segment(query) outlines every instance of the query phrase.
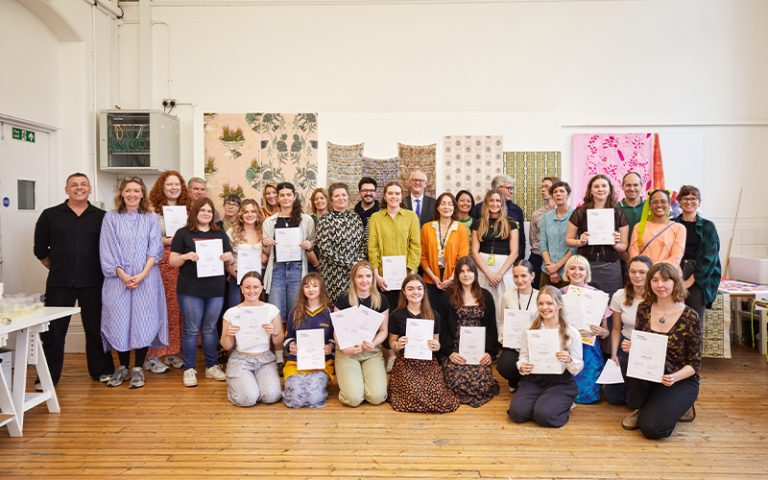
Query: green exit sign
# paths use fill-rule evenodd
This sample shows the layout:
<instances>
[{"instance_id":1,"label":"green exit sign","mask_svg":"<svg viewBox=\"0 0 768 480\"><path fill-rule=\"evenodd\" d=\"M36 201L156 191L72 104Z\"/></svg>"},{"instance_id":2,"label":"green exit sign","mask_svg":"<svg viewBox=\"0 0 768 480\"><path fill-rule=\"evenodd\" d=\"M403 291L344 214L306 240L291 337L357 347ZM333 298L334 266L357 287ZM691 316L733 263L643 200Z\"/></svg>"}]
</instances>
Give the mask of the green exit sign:
<instances>
[{"instance_id":1,"label":"green exit sign","mask_svg":"<svg viewBox=\"0 0 768 480\"><path fill-rule=\"evenodd\" d=\"M35 143L35 132L33 131L12 127L12 138L17 140L24 141L31 143Z\"/></svg>"}]
</instances>

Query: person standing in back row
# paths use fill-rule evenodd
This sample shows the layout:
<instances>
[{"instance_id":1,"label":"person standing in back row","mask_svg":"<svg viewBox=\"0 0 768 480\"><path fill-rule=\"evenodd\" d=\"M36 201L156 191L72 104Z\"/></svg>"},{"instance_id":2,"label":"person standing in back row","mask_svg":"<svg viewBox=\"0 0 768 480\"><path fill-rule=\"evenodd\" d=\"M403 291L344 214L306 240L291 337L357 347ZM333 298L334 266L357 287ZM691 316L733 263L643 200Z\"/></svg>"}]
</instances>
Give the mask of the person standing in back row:
<instances>
[{"instance_id":1,"label":"person standing in back row","mask_svg":"<svg viewBox=\"0 0 768 480\"><path fill-rule=\"evenodd\" d=\"M43 211L36 224L34 236L34 254L49 271L46 284L45 306L74 306L75 302L79 303L86 341L86 358L89 375L95 380L108 381L115 369L111 354L104 351L101 335L101 323L103 274L100 267L99 244L102 222L106 212L92 205L88 200L92 189L88 177L82 173L73 173L66 180L65 192L68 198L63 203ZM59 382L63 365L65 340L70 320L69 316L51 322L48 330L40 335L54 386Z\"/></svg>"},{"instance_id":2,"label":"person standing in back row","mask_svg":"<svg viewBox=\"0 0 768 480\"><path fill-rule=\"evenodd\" d=\"M420 227L433 220L436 199L425 194L427 183L427 176L423 171L416 170L410 173L409 182L409 194L404 197L405 208L414 212L419 219Z\"/></svg>"}]
</instances>

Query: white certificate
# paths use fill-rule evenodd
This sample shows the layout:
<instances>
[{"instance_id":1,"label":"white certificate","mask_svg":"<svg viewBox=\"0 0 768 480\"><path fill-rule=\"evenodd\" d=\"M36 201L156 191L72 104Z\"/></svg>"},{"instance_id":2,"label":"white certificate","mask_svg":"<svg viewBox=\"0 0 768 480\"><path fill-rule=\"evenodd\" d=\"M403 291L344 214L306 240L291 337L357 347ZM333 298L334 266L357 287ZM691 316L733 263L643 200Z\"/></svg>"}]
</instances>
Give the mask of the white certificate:
<instances>
[{"instance_id":1,"label":"white certificate","mask_svg":"<svg viewBox=\"0 0 768 480\"><path fill-rule=\"evenodd\" d=\"M485 352L485 327L460 327L459 353L465 360L468 365L478 365Z\"/></svg>"},{"instance_id":2,"label":"white certificate","mask_svg":"<svg viewBox=\"0 0 768 480\"><path fill-rule=\"evenodd\" d=\"M589 325L600 325L608 304L609 299L609 295L599 290L595 290L576 286L569 286L567 291L563 298L567 321L571 325L578 330L583 331L589 331Z\"/></svg>"},{"instance_id":3,"label":"white certificate","mask_svg":"<svg viewBox=\"0 0 768 480\"><path fill-rule=\"evenodd\" d=\"M360 340L360 344L364 341L372 342L384 319L384 314L359 304L356 319L356 327L355 329L358 333Z\"/></svg>"},{"instance_id":4,"label":"white certificate","mask_svg":"<svg viewBox=\"0 0 768 480\"><path fill-rule=\"evenodd\" d=\"M664 372L668 339L668 335L657 334L635 330L632 335L628 361L627 376L631 377L660 383Z\"/></svg>"},{"instance_id":5,"label":"white certificate","mask_svg":"<svg viewBox=\"0 0 768 480\"><path fill-rule=\"evenodd\" d=\"M524 333L529 327L537 311L532 311L512 309L504 309L504 318L502 338L502 344L504 348L516 349L520 349L522 345L522 341Z\"/></svg>"},{"instance_id":6,"label":"white certificate","mask_svg":"<svg viewBox=\"0 0 768 480\"><path fill-rule=\"evenodd\" d=\"M615 227L615 209L603 208L605 209L591 209L587 210L587 230L589 233L588 245L615 245L614 237Z\"/></svg>"},{"instance_id":7,"label":"white certificate","mask_svg":"<svg viewBox=\"0 0 768 480\"><path fill-rule=\"evenodd\" d=\"M262 314L267 310L262 307L239 307L236 318L228 319L232 324L240 327L240 329L236 334L237 347L239 351L255 353L260 352L267 352L270 348L270 336L264 329L263 325L271 323L272 318L267 318Z\"/></svg>"},{"instance_id":8,"label":"white certificate","mask_svg":"<svg viewBox=\"0 0 768 480\"><path fill-rule=\"evenodd\" d=\"M164 224L165 226L165 237L173 237L175 233L178 229L185 228L187 221L187 210L185 206L171 206L167 205L162 207Z\"/></svg>"},{"instance_id":9,"label":"white certificate","mask_svg":"<svg viewBox=\"0 0 768 480\"><path fill-rule=\"evenodd\" d=\"M208 240L195 240L195 249L198 259L196 263L197 271L197 278L203 278L224 275L224 263L220 258L223 253L223 243L221 239L212 239Z\"/></svg>"},{"instance_id":10,"label":"white certificate","mask_svg":"<svg viewBox=\"0 0 768 480\"><path fill-rule=\"evenodd\" d=\"M297 366L298 370L321 370L325 368L325 333L323 328L317 329L296 330L297 353Z\"/></svg>"},{"instance_id":11,"label":"white certificate","mask_svg":"<svg viewBox=\"0 0 768 480\"><path fill-rule=\"evenodd\" d=\"M615 384L624 383L620 368L613 360L609 360L605 362L605 366L602 372L596 382L598 384Z\"/></svg>"},{"instance_id":12,"label":"white certificate","mask_svg":"<svg viewBox=\"0 0 768 480\"><path fill-rule=\"evenodd\" d=\"M301 232L299 227L293 227L289 228L279 228L275 229L276 252L276 262L300 261L302 258L302 249L299 245L301 242Z\"/></svg>"},{"instance_id":13,"label":"white certificate","mask_svg":"<svg viewBox=\"0 0 768 480\"><path fill-rule=\"evenodd\" d=\"M238 248L237 261L237 284L240 284L244 275L250 271L254 271L260 274L262 269L261 256L261 251L248 248Z\"/></svg>"},{"instance_id":14,"label":"white certificate","mask_svg":"<svg viewBox=\"0 0 768 480\"><path fill-rule=\"evenodd\" d=\"M356 317L358 310L357 306L348 308L331 313L331 318L335 333L338 343L337 347L341 350L357 345L361 343L356 325Z\"/></svg>"},{"instance_id":15,"label":"white certificate","mask_svg":"<svg viewBox=\"0 0 768 480\"><path fill-rule=\"evenodd\" d=\"M529 360L533 365L532 373L539 374L562 374L565 369L564 364L557 359L556 354L561 349L561 345L558 329L541 329L537 330L528 330L527 335L529 355Z\"/></svg>"},{"instance_id":16,"label":"white certificate","mask_svg":"<svg viewBox=\"0 0 768 480\"><path fill-rule=\"evenodd\" d=\"M404 351L404 357L410 359L431 360L433 354L428 345L428 340L433 339L434 324L434 320L430 320L407 318L406 325L406 332L405 336L409 339Z\"/></svg>"},{"instance_id":17,"label":"white certificate","mask_svg":"<svg viewBox=\"0 0 768 480\"><path fill-rule=\"evenodd\" d=\"M383 278L387 285L388 290L400 290L402 286L402 283L407 274L406 265L406 256L382 256L382 266Z\"/></svg>"}]
</instances>

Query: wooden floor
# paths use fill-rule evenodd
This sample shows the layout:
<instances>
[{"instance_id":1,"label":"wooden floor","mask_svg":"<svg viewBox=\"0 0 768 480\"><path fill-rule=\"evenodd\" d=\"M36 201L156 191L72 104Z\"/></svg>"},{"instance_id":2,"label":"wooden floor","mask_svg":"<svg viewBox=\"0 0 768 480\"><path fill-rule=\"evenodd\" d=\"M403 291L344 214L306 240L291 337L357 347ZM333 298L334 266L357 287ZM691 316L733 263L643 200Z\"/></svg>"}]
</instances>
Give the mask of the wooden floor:
<instances>
[{"instance_id":1,"label":"wooden floor","mask_svg":"<svg viewBox=\"0 0 768 480\"><path fill-rule=\"evenodd\" d=\"M682 478L768 478L768 369L764 358L749 350L735 347L733 360L705 359L697 421L679 425L672 437L663 441L647 441L637 432L623 431L618 423L628 410L605 403L576 407L567 426L557 430L510 423L505 412L512 395L506 391L478 410L463 405L456 413L438 416L396 413L388 405L347 408L338 403L335 385L328 407L316 410L289 410L280 404L244 409L231 406L225 397L226 384L203 379L197 388L183 388L179 370L162 375L148 374L145 388L130 391L126 385L112 389L86 379L83 355L69 354L58 390L63 413L50 415L42 405L27 413L23 438L10 438L4 428L0 432L0 478L31 476L44 479L57 476L74 478L127 476L140 477L220 478L250 476L281 479L380 478L454 479L459 478Z\"/></svg>"}]
</instances>

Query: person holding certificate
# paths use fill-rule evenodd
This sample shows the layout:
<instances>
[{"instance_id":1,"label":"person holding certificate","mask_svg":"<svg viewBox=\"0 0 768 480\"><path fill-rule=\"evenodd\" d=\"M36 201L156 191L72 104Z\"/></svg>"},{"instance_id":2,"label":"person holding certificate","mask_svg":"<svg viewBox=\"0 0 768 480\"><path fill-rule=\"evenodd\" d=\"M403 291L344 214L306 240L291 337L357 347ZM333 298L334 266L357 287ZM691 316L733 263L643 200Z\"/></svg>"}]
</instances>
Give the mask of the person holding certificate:
<instances>
[{"instance_id":1,"label":"person holding certificate","mask_svg":"<svg viewBox=\"0 0 768 480\"><path fill-rule=\"evenodd\" d=\"M227 364L226 378L228 386L227 396L232 404L242 407L252 407L259 402L268 404L278 402L282 397L280 381L274 353L270 350L271 345L278 350L284 338L279 310L273 305L260 301L263 290L261 275L257 272L248 272L243 277L240 287L244 300L239 305L229 308L224 314L222 335L220 341L223 348L232 351Z\"/></svg>"},{"instance_id":2,"label":"person holding certificate","mask_svg":"<svg viewBox=\"0 0 768 480\"><path fill-rule=\"evenodd\" d=\"M530 327L530 331L545 330L557 330L557 343L549 348L545 345L537 345L534 351L529 344L529 335L524 336L517 368L523 376L508 409L508 415L516 424L532 420L541 426L559 428L568 421L572 406L578 392L573 376L578 374L582 367L582 345L580 332L567 323L561 291L549 285L542 287L537 298L537 314ZM534 357L554 357L560 364L560 373L536 373L537 365L530 360Z\"/></svg>"},{"instance_id":3,"label":"person holding certificate","mask_svg":"<svg viewBox=\"0 0 768 480\"><path fill-rule=\"evenodd\" d=\"M243 200L230 229L227 232L232 248L233 262L227 266L228 280L228 296L225 308L230 308L240 303L241 299L241 292L239 286L242 276L249 271L257 271L261 273L262 267L266 262L266 256L263 252L262 237L262 227L263 219L257 202L251 198ZM242 265L239 261L241 251L243 260Z\"/></svg>"},{"instance_id":4,"label":"person holding certificate","mask_svg":"<svg viewBox=\"0 0 768 480\"><path fill-rule=\"evenodd\" d=\"M383 321L371 340L345 348L337 348L335 354L335 365L339 391L339 399L343 404L353 407L360 405L363 401L376 405L383 403L387 397L387 377L382 349L382 345L387 339L389 308L388 300L374 286L375 271L371 264L365 261L360 261L353 266L350 272L351 283L348 292L340 296L335 303L335 311L344 310L361 306L369 308L383 315ZM335 338L336 345L339 345L338 338Z\"/></svg>"},{"instance_id":5,"label":"person holding certificate","mask_svg":"<svg viewBox=\"0 0 768 480\"><path fill-rule=\"evenodd\" d=\"M596 337L605 339L610 333L607 327L606 319L610 316L611 312L607 305L599 325L589 324L587 329L581 330L583 343L583 367L574 380L578 386L579 392L574 402L578 404L590 404L600 401L602 386L596 383L605 364L600 342ZM562 293L566 294L571 286L589 290L598 290L588 284L591 278L591 271L590 264L585 257L578 255L572 255L566 263L565 267L564 280L570 284L562 289ZM573 322L574 318L569 320Z\"/></svg>"},{"instance_id":6,"label":"person holding certificate","mask_svg":"<svg viewBox=\"0 0 768 480\"><path fill-rule=\"evenodd\" d=\"M518 386L521 377L516 365L519 358L519 350L522 343L522 337L535 316L538 291L531 286L534 279L534 267L529 261L523 259L516 261L513 270L513 278L516 288L508 291L502 296L502 308L504 312L503 321L496 325L502 349L497 362L497 370L508 382L510 392L515 392ZM516 339L504 338L513 331L518 335ZM517 323L513 329L509 322Z\"/></svg>"},{"instance_id":7,"label":"person holding certificate","mask_svg":"<svg viewBox=\"0 0 768 480\"><path fill-rule=\"evenodd\" d=\"M140 177L129 177L120 183L115 201L115 210L106 213L101 229L99 246L101 267L103 272L101 333L105 349L118 351L119 366L107 383L108 387L116 387L128 380L131 350L135 351L135 363L130 372L130 388L144 387L143 367L149 346L168 346L167 308L159 270L157 264L163 256L163 248L157 215L151 212L146 187Z\"/></svg>"},{"instance_id":8,"label":"person holding certificate","mask_svg":"<svg viewBox=\"0 0 768 480\"><path fill-rule=\"evenodd\" d=\"M659 263L650 268L646 277L645 302L638 305L635 331L649 332L668 336L666 355L658 360L664 363L664 372L660 383L630 377L626 378L627 404L635 410L622 421L622 427L629 430L639 429L647 439L658 439L670 436L678 421L692 421L695 417L694 403L698 396L703 343L701 324L698 314L684 303L686 292L677 267L666 263ZM626 338L621 345L625 352L631 352L632 341ZM649 352L653 359L653 352Z\"/></svg>"},{"instance_id":9,"label":"person holding certificate","mask_svg":"<svg viewBox=\"0 0 768 480\"><path fill-rule=\"evenodd\" d=\"M223 306L225 290L225 265L233 260L229 238L214 221L214 204L209 198L204 197L192 202L186 227L177 231L171 244L169 263L173 266L179 268L179 278L177 287L178 301L181 309L183 321L182 350L184 361L183 384L187 387L197 386L197 378L195 370L198 334L202 333L202 347L206 366L205 376L220 381L226 380L225 374L217 359L217 322Z\"/></svg>"},{"instance_id":10,"label":"person holding certificate","mask_svg":"<svg viewBox=\"0 0 768 480\"><path fill-rule=\"evenodd\" d=\"M325 406L328 397L327 384L334 379L334 362L332 353L334 348L333 329L330 313L331 302L325 289L322 276L315 272L310 272L301 280L301 288L295 308L287 320L287 334L283 344L288 356L283 372L285 381L283 403L290 408L320 408ZM320 354L324 368L307 370L299 368L299 356L316 356ZM305 346L303 341L298 341L301 332L308 330L322 330L321 344L309 344Z\"/></svg>"},{"instance_id":11,"label":"person holding certificate","mask_svg":"<svg viewBox=\"0 0 768 480\"><path fill-rule=\"evenodd\" d=\"M401 284L407 274L417 272L421 259L421 242L419 218L414 212L405 208L402 197L402 188L398 182L387 182L383 190L384 208L370 217L368 225L368 259L374 268L376 284L387 298L390 309L394 309L398 302ZM387 371L391 371L396 356L387 347Z\"/></svg>"},{"instance_id":12,"label":"person holding certificate","mask_svg":"<svg viewBox=\"0 0 768 480\"><path fill-rule=\"evenodd\" d=\"M453 280L453 273L457 259L469 254L469 230L457 221L457 205L452 193L446 192L438 196L435 204L434 221L428 222L421 228L421 242L422 246L421 259L421 266L423 273L423 278L427 286L428 295L430 304L437 305L444 291L449 287Z\"/></svg>"},{"instance_id":13,"label":"person holding certificate","mask_svg":"<svg viewBox=\"0 0 768 480\"><path fill-rule=\"evenodd\" d=\"M491 190L486 193L480 212L480 218L473 223L471 254L473 259L479 270L479 284L481 288L487 290L492 296L496 316L495 323L503 321L503 310L501 306L501 299L504 292L515 287L511 272L513 264L518 256L518 244L519 226L515 220L507 216L504 207L504 200L501 193L497 190Z\"/></svg>"},{"instance_id":14,"label":"person holding certificate","mask_svg":"<svg viewBox=\"0 0 768 480\"><path fill-rule=\"evenodd\" d=\"M186 182L178 171L168 170L160 174L149 194L150 203L153 210L158 216L164 249L163 259L158 263L165 293L168 316L168 347L150 348L144 368L153 373L164 373L168 371L168 367L183 368L183 361L180 356L181 350L181 315L176 293L179 271L169 263L171 241L176 230L186 224L188 196ZM165 217L164 212L169 212L169 219ZM174 215L179 221L175 221Z\"/></svg>"},{"instance_id":15,"label":"person holding certificate","mask_svg":"<svg viewBox=\"0 0 768 480\"><path fill-rule=\"evenodd\" d=\"M349 202L349 195L348 186L343 183L335 183L329 186L329 193L331 200L331 210L318 220L316 235L316 244L319 251L320 266L319 270L325 280L329 296L334 303L337 298L348 290L350 281L349 272L352 265L365 258L367 246L365 239L365 229L362 219L354 210L348 210Z\"/></svg>"},{"instance_id":16,"label":"person holding certificate","mask_svg":"<svg viewBox=\"0 0 768 480\"><path fill-rule=\"evenodd\" d=\"M647 256L635 256L628 262L628 278L623 289L616 291L611 299L610 306L612 313L611 344L611 360L619 366L623 377L626 378L628 354L619 347L624 339L630 339L634 329L638 305L644 301L646 277L649 270L653 263ZM614 405L622 405L626 403L626 393L625 382L615 384L606 384L605 389L605 395L608 402Z\"/></svg>"},{"instance_id":17,"label":"person holding certificate","mask_svg":"<svg viewBox=\"0 0 768 480\"><path fill-rule=\"evenodd\" d=\"M310 216L303 213L301 203L293 184L288 182L282 182L277 185L279 212L265 219L263 227L263 250L268 259L264 276L264 287L271 303L278 307L282 318L288 318L288 313L292 311L298 294L300 281L308 272L308 263L317 264L317 259L313 251L314 230L314 222ZM282 349L275 352L279 363L283 362Z\"/></svg>"},{"instance_id":18,"label":"person holding certificate","mask_svg":"<svg viewBox=\"0 0 768 480\"><path fill-rule=\"evenodd\" d=\"M589 261L592 274L592 286L610 294L621 288L623 284L619 255L627 250L628 242L628 222L622 209L616 207L616 197L612 183L607 176L600 174L590 178L582 205L575 209L569 220L566 235L566 246L578 248L577 253Z\"/></svg>"},{"instance_id":19,"label":"person holding certificate","mask_svg":"<svg viewBox=\"0 0 768 480\"><path fill-rule=\"evenodd\" d=\"M646 202L645 214L633 230L628 251L630 257L645 255L655 264L664 262L674 265L681 265L686 243L686 231L685 227L672 221L669 217L671 201L669 191L658 189L650 192Z\"/></svg>"},{"instance_id":20,"label":"person holding certificate","mask_svg":"<svg viewBox=\"0 0 768 480\"><path fill-rule=\"evenodd\" d=\"M478 408L499 393L500 387L493 375L491 368L492 357L499 351L495 306L491 293L480 287L477 266L471 257L465 256L457 261L452 285L444 295L440 305L443 324L441 330L441 352L444 357L443 366L446 383L462 403ZM460 351L462 330L467 327L485 327L484 341L471 350L481 352L478 362L474 362Z\"/></svg>"},{"instance_id":21,"label":"person holding certificate","mask_svg":"<svg viewBox=\"0 0 768 480\"><path fill-rule=\"evenodd\" d=\"M434 352L439 351L440 318L430 305L425 291L426 287L424 280L416 274L409 274L403 283L397 309L392 312L389 321L389 341L397 355L391 374L389 388L389 400L394 410L402 412L423 413L447 413L455 411L460 405L458 400L451 390L446 387L441 366L433 357ZM422 338L408 329L409 319L417 319L430 320L433 325L428 338ZM408 349L413 348L423 349L428 348L429 359L416 359L411 356Z\"/></svg>"}]
</instances>

